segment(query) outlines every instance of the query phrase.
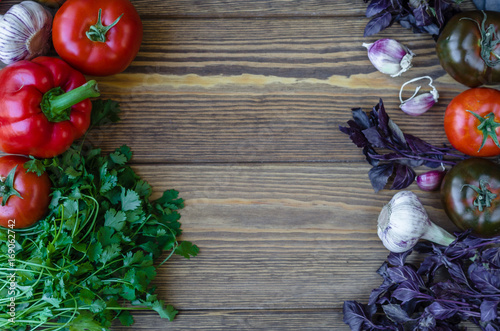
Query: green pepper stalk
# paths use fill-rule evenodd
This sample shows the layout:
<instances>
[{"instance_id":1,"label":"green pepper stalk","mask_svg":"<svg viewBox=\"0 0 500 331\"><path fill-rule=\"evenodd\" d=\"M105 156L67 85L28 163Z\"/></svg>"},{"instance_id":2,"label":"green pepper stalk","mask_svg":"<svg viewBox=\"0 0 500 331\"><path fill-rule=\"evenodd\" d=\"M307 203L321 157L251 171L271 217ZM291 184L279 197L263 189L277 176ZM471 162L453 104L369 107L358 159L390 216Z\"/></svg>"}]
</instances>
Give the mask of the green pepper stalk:
<instances>
[{"instance_id":1,"label":"green pepper stalk","mask_svg":"<svg viewBox=\"0 0 500 331\"><path fill-rule=\"evenodd\" d=\"M61 87L56 87L45 93L42 99L41 106L42 111L50 122L62 122L70 119L71 109L72 106L86 99L93 97L99 97L100 95L96 80L91 80L81 86L65 93Z\"/></svg>"}]
</instances>

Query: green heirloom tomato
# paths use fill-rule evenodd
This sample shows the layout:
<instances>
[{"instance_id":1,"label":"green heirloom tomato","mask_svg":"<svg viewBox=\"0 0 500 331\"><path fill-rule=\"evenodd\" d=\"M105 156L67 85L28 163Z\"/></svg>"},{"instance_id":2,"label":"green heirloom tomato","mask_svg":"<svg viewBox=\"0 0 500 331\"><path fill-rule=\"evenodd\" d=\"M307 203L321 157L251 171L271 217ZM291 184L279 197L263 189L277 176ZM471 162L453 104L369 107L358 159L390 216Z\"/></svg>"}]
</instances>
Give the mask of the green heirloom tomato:
<instances>
[{"instance_id":1,"label":"green heirloom tomato","mask_svg":"<svg viewBox=\"0 0 500 331\"><path fill-rule=\"evenodd\" d=\"M469 87L475 87L500 83L500 41L499 37L500 23L500 13L489 11L466 11L458 14L452 17L446 25L440 35L437 41L436 48L439 59L442 66L447 72L451 76L457 81Z\"/></svg>"},{"instance_id":2,"label":"green heirloom tomato","mask_svg":"<svg viewBox=\"0 0 500 331\"><path fill-rule=\"evenodd\" d=\"M445 175L441 188L441 198L444 209L450 219L459 229L463 230L472 229L473 234L483 237L491 237L500 234L500 166L497 164L486 159L476 158L471 158L460 162L456 165Z\"/></svg>"}]
</instances>

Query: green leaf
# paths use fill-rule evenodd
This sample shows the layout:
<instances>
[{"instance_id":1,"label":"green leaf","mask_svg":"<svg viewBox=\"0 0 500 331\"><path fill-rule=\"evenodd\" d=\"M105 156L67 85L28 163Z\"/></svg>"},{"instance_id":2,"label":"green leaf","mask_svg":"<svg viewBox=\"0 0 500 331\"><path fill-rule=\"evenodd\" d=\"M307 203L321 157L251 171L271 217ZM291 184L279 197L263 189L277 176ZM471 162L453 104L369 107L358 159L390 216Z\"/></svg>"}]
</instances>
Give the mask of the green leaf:
<instances>
[{"instance_id":1,"label":"green leaf","mask_svg":"<svg viewBox=\"0 0 500 331\"><path fill-rule=\"evenodd\" d=\"M163 301L164 300L156 300L151 306L151 308L158 313L161 318L165 318L171 321L174 319L178 312L172 305L165 305Z\"/></svg>"},{"instance_id":2,"label":"green leaf","mask_svg":"<svg viewBox=\"0 0 500 331\"><path fill-rule=\"evenodd\" d=\"M133 251L129 251L124 258L123 262L124 266L130 266L142 262L144 258L144 254L142 250L138 250L137 252L133 253L131 252Z\"/></svg>"},{"instance_id":3,"label":"green leaf","mask_svg":"<svg viewBox=\"0 0 500 331\"><path fill-rule=\"evenodd\" d=\"M179 244L175 250L175 253L184 257L188 259L195 256L199 253L199 248L195 245L188 241L184 241Z\"/></svg>"},{"instance_id":4,"label":"green leaf","mask_svg":"<svg viewBox=\"0 0 500 331\"><path fill-rule=\"evenodd\" d=\"M175 210L182 209L184 206L184 201L182 198L178 198L179 192L175 190L168 190L164 192L163 193L162 197L154 201L155 204L158 204L164 208L169 208L167 209Z\"/></svg>"},{"instance_id":5,"label":"green leaf","mask_svg":"<svg viewBox=\"0 0 500 331\"><path fill-rule=\"evenodd\" d=\"M100 299L96 299L98 300L93 301L91 305L90 306L90 311L94 313L98 313L103 311L106 307L106 303L102 300Z\"/></svg>"},{"instance_id":6,"label":"green leaf","mask_svg":"<svg viewBox=\"0 0 500 331\"><path fill-rule=\"evenodd\" d=\"M122 210L125 211L131 211L136 209L141 205L141 201L139 196L135 191L131 190L132 189L127 190L124 188L122 188L121 198L122 206Z\"/></svg>"},{"instance_id":7,"label":"green leaf","mask_svg":"<svg viewBox=\"0 0 500 331\"><path fill-rule=\"evenodd\" d=\"M121 311L119 315L118 314L118 318L123 326L130 326L134 324L134 320L132 315L131 315L129 311Z\"/></svg>"},{"instance_id":8,"label":"green leaf","mask_svg":"<svg viewBox=\"0 0 500 331\"><path fill-rule=\"evenodd\" d=\"M70 331L103 331L103 326L100 324L95 320L94 319L94 315L89 312L85 311L80 311L79 315L68 325Z\"/></svg>"},{"instance_id":9,"label":"green leaf","mask_svg":"<svg viewBox=\"0 0 500 331\"><path fill-rule=\"evenodd\" d=\"M117 211L113 209L110 209L105 212L104 219L104 225L113 228L117 231L121 231L125 225L126 224L126 220L127 218L125 212L121 211Z\"/></svg>"},{"instance_id":10,"label":"green leaf","mask_svg":"<svg viewBox=\"0 0 500 331\"><path fill-rule=\"evenodd\" d=\"M95 262L97 262L99 259L103 251L103 248L101 242L97 242L89 246L89 250L88 248L87 256L88 256L90 261Z\"/></svg>"},{"instance_id":11,"label":"green leaf","mask_svg":"<svg viewBox=\"0 0 500 331\"><path fill-rule=\"evenodd\" d=\"M106 125L120 121L119 115L120 111L120 107L118 102L111 100L96 99L92 101L91 126L94 127Z\"/></svg>"},{"instance_id":12,"label":"green leaf","mask_svg":"<svg viewBox=\"0 0 500 331\"><path fill-rule=\"evenodd\" d=\"M56 308L59 308L60 306L61 300L53 297L50 297L46 294L44 294L41 299L41 300L46 302L50 304Z\"/></svg>"},{"instance_id":13,"label":"green leaf","mask_svg":"<svg viewBox=\"0 0 500 331\"><path fill-rule=\"evenodd\" d=\"M24 163L24 167L26 170L26 172L31 172L35 173L39 176L41 176L45 171L45 167L44 162L35 158L31 156L30 155L30 160Z\"/></svg>"},{"instance_id":14,"label":"green leaf","mask_svg":"<svg viewBox=\"0 0 500 331\"><path fill-rule=\"evenodd\" d=\"M105 264L110 261L111 261L116 257L120 255L121 249L119 244L117 243L113 243L113 244L106 246L103 251L100 257L99 261L104 264Z\"/></svg>"}]
</instances>

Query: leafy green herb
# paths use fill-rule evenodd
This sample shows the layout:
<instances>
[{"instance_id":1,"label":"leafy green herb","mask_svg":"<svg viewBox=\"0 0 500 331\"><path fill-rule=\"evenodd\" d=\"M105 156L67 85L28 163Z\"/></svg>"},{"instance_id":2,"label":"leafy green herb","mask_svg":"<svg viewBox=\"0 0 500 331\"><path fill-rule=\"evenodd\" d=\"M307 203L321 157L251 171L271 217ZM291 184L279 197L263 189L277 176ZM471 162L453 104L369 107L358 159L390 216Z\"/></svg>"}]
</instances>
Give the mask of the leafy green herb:
<instances>
[{"instance_id":1,"label":"leafy green herb","mask_svg":"<svg viewBox=\"0 0 500 331\"><path fill-rule=\"evenodd\" d=\"M181 233L180 215L178 211L183 208L183 201L175 190L167 190L159 199L151 200L152 188L127 165L132 156L131 149L124 145L109 155L104 155L97 148L83 149L83 142L57 157L43 160L33 159L25 165L28 170L37 173L48 172L53 186L52 199L48 216L31 228L15 230L15 242L12 237L13 231L9 229L0 229L0 329L18 331L39 328L46 330L108 330L113 320L117 319L124 325L132 325L134 321L129 311L149 309L156 311L162 318L173 319L177 312L173 307L158 299L151 284L157 273L156 261L162 258L164 264L174 253L189 258L198 254L198 247L189 242L176 240ZM108 100L94 103L94 114L93 122L94 126L116 121L119 108L116 102ZM9 302L14 302L15 314L10 311Z\"/></svg>"}]
</instances>

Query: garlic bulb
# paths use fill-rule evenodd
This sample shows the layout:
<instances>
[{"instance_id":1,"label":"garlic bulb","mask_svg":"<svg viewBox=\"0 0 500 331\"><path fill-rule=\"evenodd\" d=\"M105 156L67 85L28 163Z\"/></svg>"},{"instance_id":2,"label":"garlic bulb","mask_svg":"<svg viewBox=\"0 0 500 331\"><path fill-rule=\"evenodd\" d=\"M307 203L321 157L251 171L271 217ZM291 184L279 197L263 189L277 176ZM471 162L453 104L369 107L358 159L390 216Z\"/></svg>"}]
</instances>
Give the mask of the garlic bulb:
<instances>
[{"instance_id":1,"label":"garlic bulb","mask_svg":"<svg viewBox=\"0 0 500 331\"><path fill-rule=\"evenodd\" d=\"M412 67L411 61L415 54L409 50L409 49L393 39L383 38L385 39L380 39L373 43L364 43L361 45L368 49L368 57L370 61L376 69L385 74L388 74L392 77L400 76L404 72Z\"/></svg>"},{"instance_id":2,"label":"garlic bulb","mask_svg":"<svg viewBox=\"0 0 500 331\"><path fill-rule=\"evenodd\" d=\"M416 195L410 191L400 191L394 195L390 202L383 207L378 219L378 235L387 249L395 253L401 253L409 250L421 239L425 239L443 245L448 245L454 241L455 237L431 221L425 209Z\"/></svg>"},{"instance_id":3,"label":"garlic bulb","mask_svg":"<svg viewBox=\"0 0 500 331\"><path fill-rule=\"evenodd\" d=\"M17 61L24 60L28 60L38 56L47 54L50 48L50 41L52 25L52 14L40 4L33 1L24 1L11 7L2 17L0 21L0 60L6 64L10 64Z\"/></svg>"},{"instance_id":4,"label":"garlic bulb","mask_svg":"<svg viewBox=\"0 0 500 331\"><path fill-rule=\"evenodd\" d=\"M420 115L424 113L428 110L438 101L439 95L437 90L432 84L433 81L431 77L427 76L423 76L408 81L402 85L399 94L400 102L401 102L400 106L401 110L407 114L412 116L416 116ZM414 93L411 97L404 101L402 98L402 92L405 86L421 79L429 79L430 81L428 85L431 89L431 92L424 93L417 95L421 88L421 85L416 88Z\"/></svg>"}]
</instances>

